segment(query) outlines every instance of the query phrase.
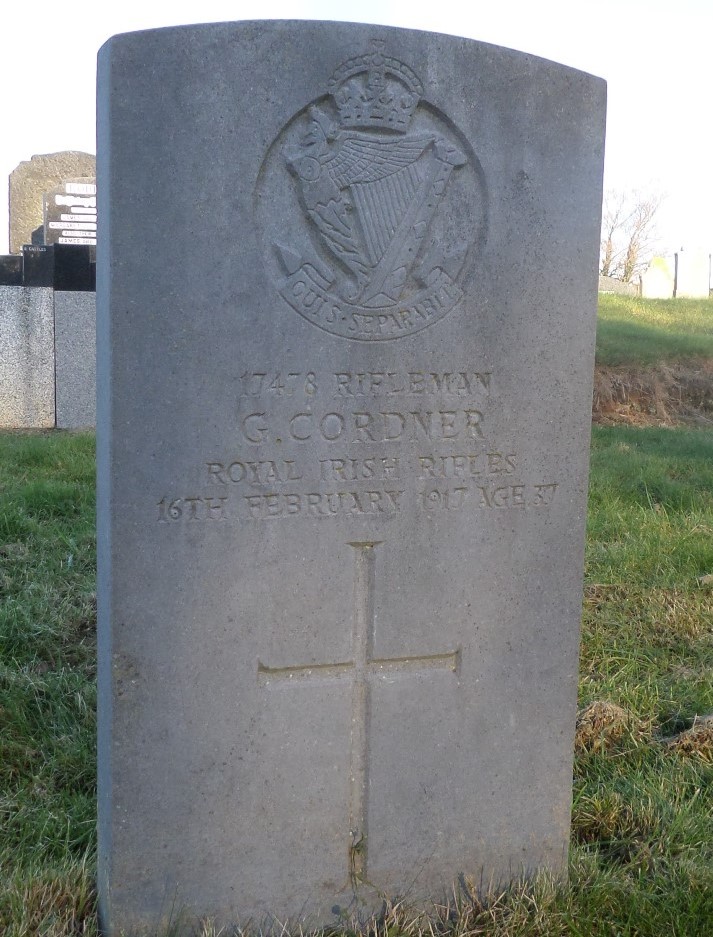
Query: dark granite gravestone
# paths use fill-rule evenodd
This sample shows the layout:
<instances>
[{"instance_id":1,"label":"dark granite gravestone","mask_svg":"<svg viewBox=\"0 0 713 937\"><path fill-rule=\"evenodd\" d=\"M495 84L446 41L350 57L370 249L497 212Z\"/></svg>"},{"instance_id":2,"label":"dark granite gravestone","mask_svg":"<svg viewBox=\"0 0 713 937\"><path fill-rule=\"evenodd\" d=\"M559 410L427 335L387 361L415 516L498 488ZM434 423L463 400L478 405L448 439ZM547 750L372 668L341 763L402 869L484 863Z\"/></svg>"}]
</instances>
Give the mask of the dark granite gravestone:
<instances>
[{"instance_id":1,"label":"dark granite gravestone","mask_svg":"<svg viewBox=\"0 0 713 937\"><path fill-rule=\"evenodd\" d=\"M21 286L23 273L23 260L22 255L2 255L0 258L0 286Z\"/></svg>"},{"instance_id":2,"label":"dark granite gravestone","mask_svg":"<svg viewBox=\"0 0 713 937\"><path fill-rule=\"evenodd\" d=\"M49 286L61 291L94 291L96 278L95 265L95 247L88 245L53 244L40 246L27 245L23 246L23 285L28 286Z\"/></svg>"},{"instance_id":3,"label":"dark granite gravestone","mask_svg":"<svg viewBox=\"0 0 713 937\"><path fill-rule=\"evenodd\" d=\"M80 292L91 291L95 290L95 269L92 262L95 248L89 245L57 244L54 247L55 258L54 285L55 290Z\"/></svg>"},{"instance_id":4,"label":"dark granite gravestone","mask_svg":"<svg viewBox=\"0 0 713 937\"><path fill-rule=\"evenodd\" d=\"M54 287L54 274L55 256L53 247L45 245L24 245L22 249L23 263L23 285L33 287Z\"/></svg>"},{"instance_id":5,"label":"dark granite gravestone","mask_svg":"<svg viewBox=\"0 0 713 937\"><path fill-rule=\"evenodd\" d=\"M597 279L605 88L602 80L534 57L464 39L374 26L310 22L263 22L169 29L115 37L99 53L99 190L104 229L98 250L99 798L99 894L106 933L152 933L161 923L187 934L199 919L280 930L280 922L330 925L379 907L385 894L428 903L467 886L483 891L543 868L562 875L567 863ZM208 283L203 271L218 242L223 251Z\"/></svg>"}]
</instances>

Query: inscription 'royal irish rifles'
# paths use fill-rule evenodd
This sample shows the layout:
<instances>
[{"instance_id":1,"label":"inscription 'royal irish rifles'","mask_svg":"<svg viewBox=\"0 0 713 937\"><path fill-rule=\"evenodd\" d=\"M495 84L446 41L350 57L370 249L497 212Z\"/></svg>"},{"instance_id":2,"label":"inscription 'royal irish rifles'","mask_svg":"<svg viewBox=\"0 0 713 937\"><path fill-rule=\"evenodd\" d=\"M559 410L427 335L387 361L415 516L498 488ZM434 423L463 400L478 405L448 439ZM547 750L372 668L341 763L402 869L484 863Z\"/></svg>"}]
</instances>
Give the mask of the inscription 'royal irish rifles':
<instances>
[{"instance_id":1,"label":"inscription 'royal irish rifles'","mask_svg":"<svg viewBox=\"0 0 713 937\"><path fill-rule=\"evenodd\" d=\"M381 49L348 60L337 69L328 83L329 94L313 102L290 121L268 152L258 192L258 214L262 198L272 205L274 217L287 218L287 224L266 233L266 248L281 297L296 311L316 325L340 336L362 340L390 339L413 333L434 323L456 306L464 296L460 283L485 227L484 195L477 162L469 143L446 117L425 102L422 82L408 65L384 54ZM273 210L282 200L284 213Z\"/></svg>"}]
</instances>

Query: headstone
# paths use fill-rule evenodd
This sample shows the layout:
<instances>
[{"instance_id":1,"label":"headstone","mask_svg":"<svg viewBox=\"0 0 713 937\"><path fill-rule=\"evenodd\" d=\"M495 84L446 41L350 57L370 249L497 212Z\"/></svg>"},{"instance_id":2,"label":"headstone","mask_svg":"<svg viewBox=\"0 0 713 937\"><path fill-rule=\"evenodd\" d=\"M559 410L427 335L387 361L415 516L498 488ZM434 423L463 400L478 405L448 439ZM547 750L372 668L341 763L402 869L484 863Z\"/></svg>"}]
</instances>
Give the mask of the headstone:
<instances>
[{"instance_id":1,"label":"headstone","mask_svg":"<svg viewBox=\"0 0 713 937\"><path fill-rule=\"evenodd\" d=\"M0 428L52 428L55 423L53 294L50 288L31 289L15 286L0 286Z\"/></svg>"},{"instance_id":2,"label":"headstone","mask_svg":"<svg viewBox=\"0 0 713 937\"><path fill-rule=\"evenodd\" d=\"M10 253L20 253L24 245L33 243L32 232L43 224L43 195L55 186L63 184L65 180L80 180L86 178L93 182L96 175L96 157L90 154L74 151L65 151L56 153L31 156L30 160L21 162L9 176L9 235Z\"/></svg>"},{"instance_id":3,"label":"headstone","mask_svg":"<svg viewBox=\"0 0 713 937\"><path fill-rule=\"evenodd\" d=\"M26 245L22 247L23 265L23 284L28 287L54 287L55 265L55 253L53 247L45 245Z\"/></svg>"},{"instance_id":4,"label":"headstone","mask_svg":"<svg viewBox=\"0 0 713 937\"><path fill-rule=\"evenodd\" d=\"M23 285L28 286L50 286L57 290L66 291L95 291L96 276L95 263L95 247L87 245L52 244L54 245L24 245L23 250Z\"/></svg>"},{"instance_id":5,"label":"headstone","mask_svg":"<svg viewBox=\"0 0 713 937\"><path fill-rule=\"evenodd\" d=\"M675 275L675 267L668 258L661 256L655 256L641 275L641 296L647 298L670 298L674 297Z\"/></svg>"},{"instance_id":6,"label":"headstone","mask_svg":"<svg viewBox=\"0 0 713 937\"><path fill-rule=\"evenodd\" d=\"M58 428L69 429L93 427L96 421L96 296L91 292L71 292L57 291L54 295L55 324L56 424Z\"/></svg>"},{"instance_id":7,"label":"headstone","mask_svg":"<svg viewBox=\"0 0 713 937\"><path fill-rule=\"evenodd\" d=\"M23 259L21 255L2 255L0 258L0 286L18 286L22 285L23 266Z\"/></svg>"},{"instance_id":8,"label":"headstone","mask_svg":"<svg viewBox=\"0 0 713 937\"><path fill-rule=\"evenodd\" d=\"M44 240L45 244L84 245L96 245L97 220L96 199L96 185L94 180L76 181L68 181L43 195Z\"/></svg>"},{"instance_id":9,"label":"headstone","mask_svg":"<svg viewBox=\"0 0 713 937\"><path fill-rule=\"evenodd\" d=\"M95 269L93 262L95 255L95 248L89 245L57 244L54 247L55 260L54 273L54 289L60 291L93 291L95 287Z\"/></svg>"},{"instance_id":10,"label":"headstone","mask_svg":"<svg viewBox=\"0 0 713 937\"><path fill-rule=\"evenodd\" d=\"M186 934L200 917L279 930L283 921L330 925L379 907L384 894L415 901L446 898L459 883L484 891L541 868L563 875L567 862L597 281L605 87L600 79L531 56L464 39L374 26L310 22L261 22L178 28L114 37L99 54L100 208L98 354L100 630L99 885L102 920L110 936L169 923ZM203 272L218 242L222 252L209 282Z\"/></svg>"},{"instance_id":11,"label":"headstone","mask_svg":"<svg viewBox=\"0 0 713 937\"><path fill-rule=\"evenodd\" d=\"M711 268L711 256L709 252L700 249L686 250L681 249L676 255L676 284L675 293L676 297L699 298L708 298L710 294Z\"/></svg>"}]
</instances>

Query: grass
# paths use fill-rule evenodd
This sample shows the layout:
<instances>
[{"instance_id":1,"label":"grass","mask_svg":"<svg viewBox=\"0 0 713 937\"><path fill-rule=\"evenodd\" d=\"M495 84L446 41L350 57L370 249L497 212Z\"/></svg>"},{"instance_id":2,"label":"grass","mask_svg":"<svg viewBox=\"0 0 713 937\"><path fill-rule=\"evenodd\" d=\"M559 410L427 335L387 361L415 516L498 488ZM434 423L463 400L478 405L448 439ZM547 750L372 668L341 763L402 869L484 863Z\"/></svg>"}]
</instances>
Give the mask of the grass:
<instances>
[{"instance_id":1,"label":"grass","mask_svg":"<svg viewBox=\"0 0 713 937\"><path fill-rule=\"evenodd\" d=\"M678 299L655 300L609 294L600 294L599 301L596 359L598 364L614 366L627 365L642 366L704 357L713 359L713 299Z\"/></svg>"},{"instance_id":2,"label":"grass","mask_svg":"<svg viewBox=\"0 0 713 937\"><path fill-rule=\"evenodd\" d=\"M713 824L709 790L713 776L713 728L701 718L713 710L713 524L713 434L707 431L594 427L580 694L575 770L570 881L566 886L541 877L533 884L517 885L486 903L473 899L435 910L430 924L403 906L392 906L376 930L380 937L407 937L418 934L573 937L705 937L713 932ZM56 433L41 435L0 434L0 930L3 937L96 935L94 868L95 729L94 462L91 436Z\"/></svg>"},{"instance_id":3,"label":"grass","mask_svg":"<svg viewBox=\"0 0 713 937\"><path fill-rule=\"evenodd\" d=\"M94 441L86 435L0 435L0 933L9 937L92 933L71 928L79 920L91 922L93 903L92 870L95 833L95 616Z\"/></svg>"},{"instance_id":4,"label":"grass","mask_svg":"<svg viewBox=\"0 0 713 937\"><path fill-rule=\"evenodd\" d=\"M648 588L690 588L697 578L713 571L713 434L693 430L650 428L643 433L638 427L596 428L592 438L588 533L587 579L599 583L625 583Z\"/></svg>"}]
</instances>

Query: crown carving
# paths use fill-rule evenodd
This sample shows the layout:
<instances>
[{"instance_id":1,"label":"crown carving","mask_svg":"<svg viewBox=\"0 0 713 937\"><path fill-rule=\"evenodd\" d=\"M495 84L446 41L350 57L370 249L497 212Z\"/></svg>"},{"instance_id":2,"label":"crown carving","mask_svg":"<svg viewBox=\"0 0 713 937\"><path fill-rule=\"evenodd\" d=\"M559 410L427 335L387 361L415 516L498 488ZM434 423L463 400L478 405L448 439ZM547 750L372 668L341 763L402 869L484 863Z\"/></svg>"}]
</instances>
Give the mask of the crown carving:
<instances>
[{"instance_id":1,"label":"crown carving","mask_svg":"<svg viewBox=\"0 0 713 937\"><path fill-rule=\"evenodd\" d=\"M384 55L380 50L353 58L342 64L330 79L329 90L336 104L341 125L346 128L359 129L377 129L403 133L407 131L423 91L420 80L408 66L398 60Z\"/></svg>"}]
</instances>

